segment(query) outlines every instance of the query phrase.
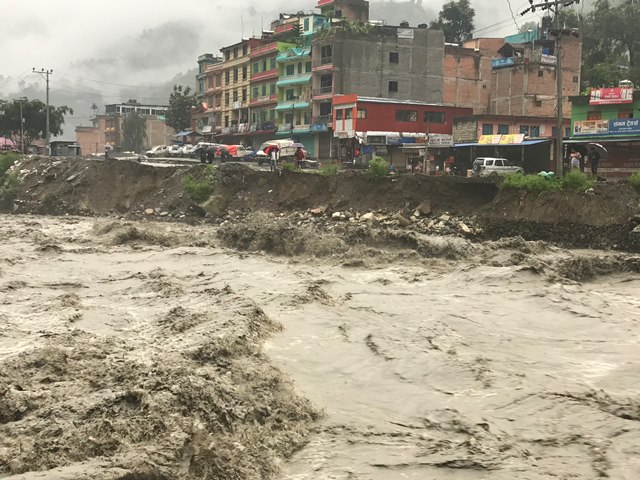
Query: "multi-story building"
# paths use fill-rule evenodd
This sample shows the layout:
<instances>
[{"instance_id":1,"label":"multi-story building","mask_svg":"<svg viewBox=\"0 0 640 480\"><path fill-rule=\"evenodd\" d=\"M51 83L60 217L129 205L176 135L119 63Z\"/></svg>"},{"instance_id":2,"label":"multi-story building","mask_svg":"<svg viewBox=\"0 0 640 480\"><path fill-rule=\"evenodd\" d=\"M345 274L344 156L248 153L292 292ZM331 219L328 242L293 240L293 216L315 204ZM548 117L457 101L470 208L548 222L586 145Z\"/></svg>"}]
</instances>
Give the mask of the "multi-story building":
<instances>
[{"instance_id":1,"label":"multi-story building","mask_svg":"<svg viewBox=\"0 0 640 480\"><path fill-rule=\"evenodd\" d=\"M278 124L276 112L276 106L278 102L277 86L276 85L279 73L277 62L277 55L295 45L293 44L273 41L254 48L250 51L251 62L250 83L251 87L250 104L251 125L250 130L253 142L256 146L272 138L276 132Z\"/></svg>"},{"instance_id":2,"label":"multi-story building","mask_svg":"<svg viewBox=\"0 0 640 480\"><path fill-rule=\"evenodd\" d=\"M210 53L206 53L199 56L197 61L198 65L198 73L196 77L196 93L200 102L204 101L206 86L206 71L209 66L218 63L222 61L221 57L216 57Z\"/></svg>"},{"instance_id":3,"label":"multi-story building","mask_svg":"<svg viewBox=\"0 0 640 480\"><path fill-rule=\"evenodd\" d=\"M427 152L425 147L429 146L429 157L436 163L443 163L453 146L453 125L456 118L471 115L471 108L455 107L405 100L366 97L351 94L349 95L336 95L333 100L333 114L332 129L336 138L335 144L338 152L337 156L342 160L351 160L350 156L353 149L364 144L376 151L371 152L385 157L394 165L402 169L408 168L417 155L424 157Z\"/></svg>"},{"instance_id":4,"label":"multi-story building","mask_svg":"<svg viewBox=\"0 0 640 480\"><path fill-rule=\"evenodd\" d=\"M176 132L164 122L168 106L164 105L143 105L134 100L130 100L126 103L105 105L105 114L96 116L93 127L77 127L76 132L76 141L81 147L83 154L103 152L106 144L116 151L120 151L122 147L123 126L125 117L134 112L145 118L146 133L145 148L149 148L155 145L170 144Z\"/></svg>"},{"instance_id":5,"label":"multi-story building","mask_svg":"<svg viewBox=\"0 0 640 480\"><path fill-rule=\"evenodd\" d=\"M249 122L250 72L251 61L250 50L261 45L266 41L255 38L249 38L230 46L222 48L223 60L221 70L221 133L219 137L220 142L229 144L250 143L249 135L250 131Z\"/></svg>"},{"instance_id":6,"label":"multi-story building","mask_svg":"<svg viewBox=\"0 0 640 480\"><path fill-rule=\"evenodd\" d=\"M606 176L626 176L640 169L640 159L637 153L640 148L640 120L638 113L640 109L640 92L634 91L634 87L626 82L621 82L622 86L615 88L602 88L592 89L589 95L574 96L570 98L572 105L571 132L569 140L565 141L566 153L573 149L580 151L584 155L588 155L588 144L596 142L604 146L608 152L600 162L599 174Z\"/></svg>"}]
</instances>

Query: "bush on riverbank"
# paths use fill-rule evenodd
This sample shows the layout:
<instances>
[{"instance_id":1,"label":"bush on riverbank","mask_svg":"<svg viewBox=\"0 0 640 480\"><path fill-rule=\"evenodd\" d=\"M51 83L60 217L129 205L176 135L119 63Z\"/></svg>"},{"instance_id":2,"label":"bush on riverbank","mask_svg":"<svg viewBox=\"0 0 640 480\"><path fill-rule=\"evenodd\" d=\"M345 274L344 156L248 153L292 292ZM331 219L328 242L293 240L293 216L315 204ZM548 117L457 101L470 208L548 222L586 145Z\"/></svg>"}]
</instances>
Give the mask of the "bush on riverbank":
<instances>
[{"instance_id":1,"label":"bush on riverbank","mask_svg":"<svg viewBox=\"0 0 640 480\"><path fill-rule=\"evenodd\" d=\"M374 156L369 162L367 171L367 175L374 177L385 177L389 172L389 165L383 158L378 156Z\"/></svg>"},{"instance_id":2,"label":"bush on riverbank","mask_svg":"<svg viewBox=\"0 0 640 480\"><path fill-rule=\"evenodd\" d=\"M628 179L629 182L639 194L640 192L640 172L634 172Z\"/></svg>"},{"instance_id":3,"label":"bush on riverbank","mask_svg":"<svg viewBox=\"0 0 640 480\"><path fill-rule=\"evenodd\" d=\"M578 192L583 192L593 187L595 183L594 179L579 171L570 171L559 179L550 178L540 175L524 175L520 174L510 175L505 178L501 185L501 189L509 189L527 191L537 193L548 192L560 190L566 190Z\"/></svg>"}]
</instances>

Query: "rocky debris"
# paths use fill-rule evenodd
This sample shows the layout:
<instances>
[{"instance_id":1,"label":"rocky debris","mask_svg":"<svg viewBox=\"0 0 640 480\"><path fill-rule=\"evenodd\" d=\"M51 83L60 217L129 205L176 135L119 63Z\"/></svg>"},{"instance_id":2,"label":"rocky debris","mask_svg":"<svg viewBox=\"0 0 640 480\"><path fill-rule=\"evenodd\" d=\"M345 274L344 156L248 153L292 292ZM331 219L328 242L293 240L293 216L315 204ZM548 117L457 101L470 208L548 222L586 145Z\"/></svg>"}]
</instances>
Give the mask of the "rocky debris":
<instances>
[{"instance_id":1,"label":"rocky debris","mask_svg":"<svg viewBox=\"0 0 640 480\"><path fill-rule=\"evenodd\" d=\"M429 200L424 200L416 207L416 211L425 216L431 214L432 210L431 203Z\"/></svg>"},{"instance_id":2,"label":"rocky debris","mask_svg":"<svg viewBox=\"0 0 640 480\"><path fill-rule=\"evenodd\" d=\"M152 208L148 208L144 210L144 213L147 215L153 215L155 214L155 210Z\"/></svg>"},{"instance_id":3,"label":"rocky debris","mask_svg":"<svg viewBox=\"0 0 640 480\"><path fill-rule=\"evenodd\" d=\"M374 214L371 212L369 212L359 216L359 220L362 221L370 221L375 219Z\"/></svg>"}]
</instances>

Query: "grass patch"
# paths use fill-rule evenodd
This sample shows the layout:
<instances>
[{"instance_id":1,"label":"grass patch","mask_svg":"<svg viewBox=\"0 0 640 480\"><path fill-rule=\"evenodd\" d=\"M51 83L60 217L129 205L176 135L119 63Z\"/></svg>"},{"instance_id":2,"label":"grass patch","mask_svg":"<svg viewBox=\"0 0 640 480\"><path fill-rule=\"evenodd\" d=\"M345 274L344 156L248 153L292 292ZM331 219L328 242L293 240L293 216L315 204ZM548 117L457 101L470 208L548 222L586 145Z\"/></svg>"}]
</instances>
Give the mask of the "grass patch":
<instances>
[{"instance_id":1,"label":"grass patch","mask_svg":"<svg viewBox=\"0 0 640 480\"><path fill-rule=\"evenodd\" d=\"M212 188L208 174L206 179L201 181L197 180L189 174L183 180L183 187L192 200L198 203L202 203L209 199L212 193Z\"/></svg>"},{"instance_id":2,"label":"grass patch","mask_svg":"<svg viewBox=\"0 0 640 480\"><path fill-rule=\"evenodd\" d=\"M335 163L328 163L324 165L323 165L321 169L319 170L319 174L325 176L336 176L340 170L340 165L339 165Z\"/></svg>"},{"instance_id":3,"label":"grass patch","mask_svg":"<svg viewBox=\"0 0 640 480\"><path fill-rule=\"evenodd\" d=\"M389 165L383 158L378 156L374 156L369 162L367 173L368 176L378 178L387 176L389 172Z\"/></svg>"},{"instance_id":4,"label":"grass patch","mask_svg":"<svg viewBox=\"0 0 640 480\"><path fill-rule=\"evenodd\" d=\"M578 170L572 170L563 175L560 180L562 190L570 190L578 192L583 192L590 188L594 188L593 187L595 183L595 179Z\"/></svg>"},{"instance_id":5,"label":"grass patch","mask_svg":"<svg viewBox=\"0 0 640 480\"><path fill-rule=\"evenodd\" d=\"M559 179L552 179L537 175L526 175L518 174L506 176L501 184L500 188L533 192L538 193L562 190L578 192L583 192L593 187L595 183L595 179L579 171L575 170L567 173Z\"/></svg>"},{"instance_id":6,"label":"grass patch","mask_svg":"<svg viewBox=\"0 0 640 480\"><path fill-rule=\"evenodd\" d=\"M639 194L640 192L640 172L634 172L628 179L628 181L634 188Z\"/></svg>"},{"instance_id":7,"label":"grass patch","mask_svg":"<svg viewBox=\"0 0 640 480\"><path fill-rule=\"evenodd\" d=\"M537 175L530 175L514 174L506 176L500 186L501 189L507 189L527 191L537 193L553 191L560 189L560 183L556 180L547 178Z\"/></svg>"},{"instance_id":8,"label":"grass patch","mask_svg":"<svg viewBox=\"0 0 640 480\"><path fill-rule=\"evenodd\" d=\"M20 184L20 182L15 174L11 173L4 173L0 186L0 208L9 208L13 205L13 201L17 198L18 191L18 187Z\"/></svg>"},{"instance_id":9,"label":"grass patch","mask_svg":"<svg viewBox=\"0 0 640 480\"><path fill-rule=\"evenodd\" d=\"M300 170L294 163L288 162L284 162L281 167L283 172L295 172Z\"/></svg>"}]
</instances>

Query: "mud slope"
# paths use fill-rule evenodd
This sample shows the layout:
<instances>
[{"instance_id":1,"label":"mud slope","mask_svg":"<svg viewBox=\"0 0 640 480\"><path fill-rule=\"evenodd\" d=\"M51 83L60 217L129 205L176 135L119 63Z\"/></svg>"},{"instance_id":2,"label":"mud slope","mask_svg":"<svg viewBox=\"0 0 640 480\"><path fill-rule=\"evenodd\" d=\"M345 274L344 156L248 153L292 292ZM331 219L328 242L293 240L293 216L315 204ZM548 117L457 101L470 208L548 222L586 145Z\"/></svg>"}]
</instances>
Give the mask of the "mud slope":
<instances>
[{"instance_id":1,"label":"mud slope","mask_svg":"<svg viewBox=\"0 0 640 480\"><path fill-rule=\"evenodd\" d=\"M484 227L491 236L496 237L520 235L527 239L551 240L570 245L596 248L616 246L628 246L628 235L637 222L632 217L640 212L640 196L629 184L623 182L614 184L598 184L593 194L563 192L556 192L540 194L502 190L482 215Z\"/></svg>"}]
</instances>

